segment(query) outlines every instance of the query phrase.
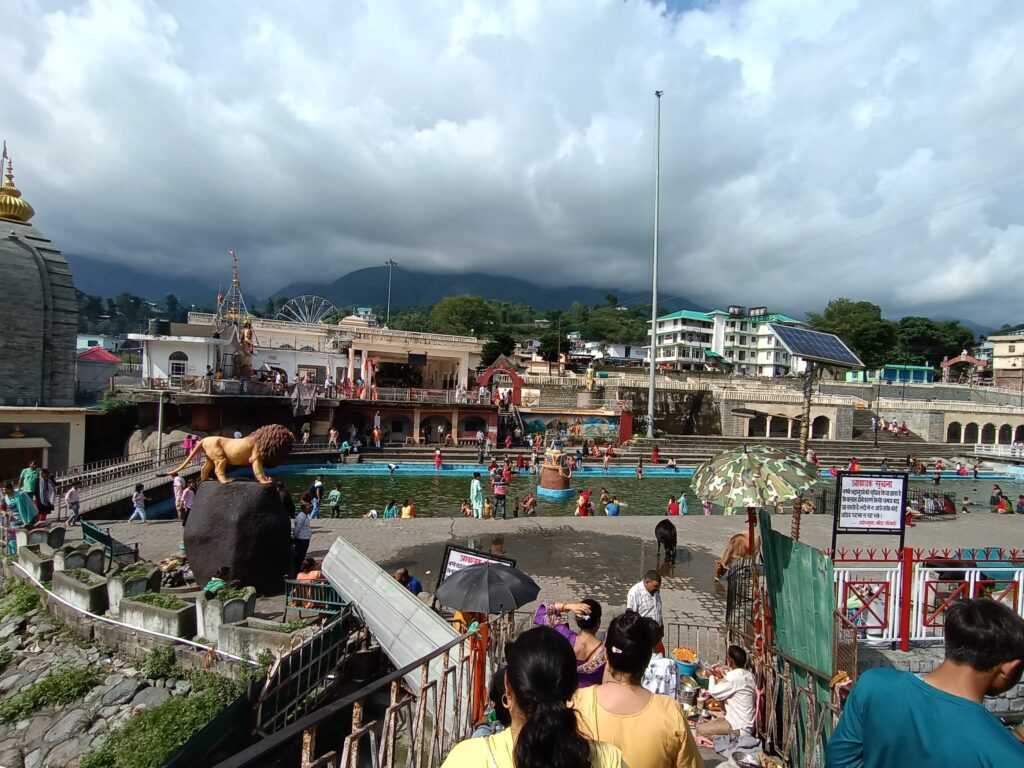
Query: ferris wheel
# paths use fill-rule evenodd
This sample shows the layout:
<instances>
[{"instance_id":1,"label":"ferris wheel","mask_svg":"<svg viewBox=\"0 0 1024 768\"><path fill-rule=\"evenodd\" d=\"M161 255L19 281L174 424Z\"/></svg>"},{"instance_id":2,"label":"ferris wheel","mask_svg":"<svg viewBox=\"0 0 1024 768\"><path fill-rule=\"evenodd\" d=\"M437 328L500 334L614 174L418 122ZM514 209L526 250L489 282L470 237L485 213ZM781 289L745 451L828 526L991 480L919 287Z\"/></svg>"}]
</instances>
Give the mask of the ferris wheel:
<instances>
[{"instance_id":1,"label":"ferris wheel","mask_svg":"<svg viewBox=\"0 0 1024 768\"><path fill-rule=\"evenodd\" d=\"M284 304L278 314L278 319L306 324L317 324L321 322L336 309L328 299L313 295L303 295L291 299Z\"/></svg>"}]
</instances>

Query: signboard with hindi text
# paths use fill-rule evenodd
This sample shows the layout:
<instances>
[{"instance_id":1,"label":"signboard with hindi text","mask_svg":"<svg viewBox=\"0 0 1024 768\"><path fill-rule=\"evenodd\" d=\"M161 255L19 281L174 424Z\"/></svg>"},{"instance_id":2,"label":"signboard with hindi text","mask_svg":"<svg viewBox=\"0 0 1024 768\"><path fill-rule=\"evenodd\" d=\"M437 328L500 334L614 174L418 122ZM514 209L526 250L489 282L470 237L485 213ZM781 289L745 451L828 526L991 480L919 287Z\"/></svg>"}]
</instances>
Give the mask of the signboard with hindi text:
<instances>
[{"instance_id":1,"label":"signboard with hindi text","mask_svg":"<svg viewBox=\"0 0 1024 768\"><path fill-rule=\"evenodd\" d=\"M490 563L505 566L515 567L516 560L498 555L450 544L446 547L439 575L437 586L439 587L443 581L451 575L467 567L483 563Z\"/></svg>"},{"instance_id":2,"label":"signboard with hindi text","mask_svg":"<svg viewBox=\"0 0 1024 768\"><path fill-rule=\"evenodd\" d=\"M838 472L836 484L836 495L833 531L833 550L837 534L880 534L899 535L902 549L905 529L908 475L904 473L882 472Z\"/></svg>"}]
</instances>

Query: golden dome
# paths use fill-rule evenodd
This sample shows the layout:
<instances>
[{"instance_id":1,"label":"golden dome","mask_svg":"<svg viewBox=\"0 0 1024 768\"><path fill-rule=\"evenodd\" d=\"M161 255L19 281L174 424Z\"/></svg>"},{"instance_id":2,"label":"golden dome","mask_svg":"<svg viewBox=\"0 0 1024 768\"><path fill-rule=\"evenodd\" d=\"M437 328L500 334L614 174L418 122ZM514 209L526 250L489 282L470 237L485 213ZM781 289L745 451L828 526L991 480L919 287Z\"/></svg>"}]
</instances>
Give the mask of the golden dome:
<instances>
[{"instance_id":1,"label":"golden dome","mask_svg":"<svg viewBox=\"0 0 1024 768\"><path fill-rule=\"evenodd\" d=\"M35 212L32 206L21 198L21 192L14 184L12 161L8 157L6 172L6 180L0 187L0 219L4 219L24 223L30 222ZM0 167L0 174L4 171Z\"/></svg>"}]
</instances>

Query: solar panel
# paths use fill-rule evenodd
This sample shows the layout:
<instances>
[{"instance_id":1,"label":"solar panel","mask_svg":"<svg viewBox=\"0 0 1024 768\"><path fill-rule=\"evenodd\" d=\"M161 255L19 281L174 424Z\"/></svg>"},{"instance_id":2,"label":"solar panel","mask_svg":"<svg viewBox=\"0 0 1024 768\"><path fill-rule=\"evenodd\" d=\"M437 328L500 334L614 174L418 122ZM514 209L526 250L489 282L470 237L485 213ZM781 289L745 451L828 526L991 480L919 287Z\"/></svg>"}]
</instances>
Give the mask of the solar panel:
<instances>
[{"instance_id":1,"label":"solar panel","mask_svg":"<svg viewBox=\"0 0 1024 768\"><path fill-rule=\"evenodd\" d=\"M790 354L812 361L844 368L864 368L863 363L836 335L777 324L769 325L783 346Z\"/></svg>"}]
</instances>

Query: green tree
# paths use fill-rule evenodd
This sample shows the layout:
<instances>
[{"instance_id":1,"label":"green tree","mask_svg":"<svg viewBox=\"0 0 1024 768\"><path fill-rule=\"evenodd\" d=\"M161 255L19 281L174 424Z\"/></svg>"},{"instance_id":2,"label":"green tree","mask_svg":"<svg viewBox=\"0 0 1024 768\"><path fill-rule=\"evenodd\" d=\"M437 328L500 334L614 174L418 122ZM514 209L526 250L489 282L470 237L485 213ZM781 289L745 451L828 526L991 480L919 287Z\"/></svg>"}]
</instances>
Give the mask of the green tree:
<instances>
[{"instance_id":1,"label":"green tree","mask_svg":"<svg viewBox=\"0 0 1024 768\"><path fill-rule=\"evenodd\" d=\"M479 296L457 296L444 298L431 309L429 325L433 332L466 335L484 333L495 321L495 314L490 304Z\"/></svg>"},{"instance_id":2,"label":"green tree","mask_svg":"<svg viewBox=\"0 0 1024 768\"><path fill-rule=\"evenodd\" d=\"M481 365L486 366L490 365L501 355L509 356L514 352L516 341L509 333L499 332L494 334L493 338L484 344L481 353Z\"/></svg>"},{"instance_id":3,"label":"green tree","mask_svg":"<svg viewBox=\"0 0 1024 768\"><path fill-rule=\"evenodd\" d=\"M165 297L164 307L166 314L168 320L172 322L186 322L188 311L181 303L174 293L168 293Z\"/></svg>"},{"instance_id":4,"label":"green tree","mask_svg":"<svg viewBox=\"0 0 1024 768\"><path fill-rule=\"evenodd\" d=\"M559 349L563 351L567 349L567 342L560 343L559 337L557 333L547 333L541 338L538 353L543 360L550 362L557 362L559 358Z\"/></svg>"},{"instance_id":5,"label":"green tree","mask_svg":"<svg viewBox=\"0 0 1024 768\"><path fill-rule=\"evenodd\" d=\"M972 346L975 340L973 332L956 321L935 321L927 317L913 316L906 316L899 321L897 333L900 353L906 363L919 365L928 364L936 366L946 357L956 357L966 348Z\"/></svg>"},{"instance_id":6,"label":"green tree","mask_svg":"<svg viewBox=\"0 0 1024 768\"><path fill-rule=\"evenodd\" d=\"M425 332L429 330L430 320L430 316L429 311L418 307L406 308L398 312L392 312L392 316L390 327L397 330L420 332Z\"/></svg>"},{"instance_id":7,"label":"green tree","mask_svg":"<svg viewBox=\"0 0 1024 768\"><path fill-rule=\"evenodd\" d=\"M880 306L869 302L839 298L831 300L821 313L808 312L809 324L816 330L837 335L857 354L868 368L878 368L890 361L897 352L897 324L882 318Z\"/></svg>"}]
</instances>

